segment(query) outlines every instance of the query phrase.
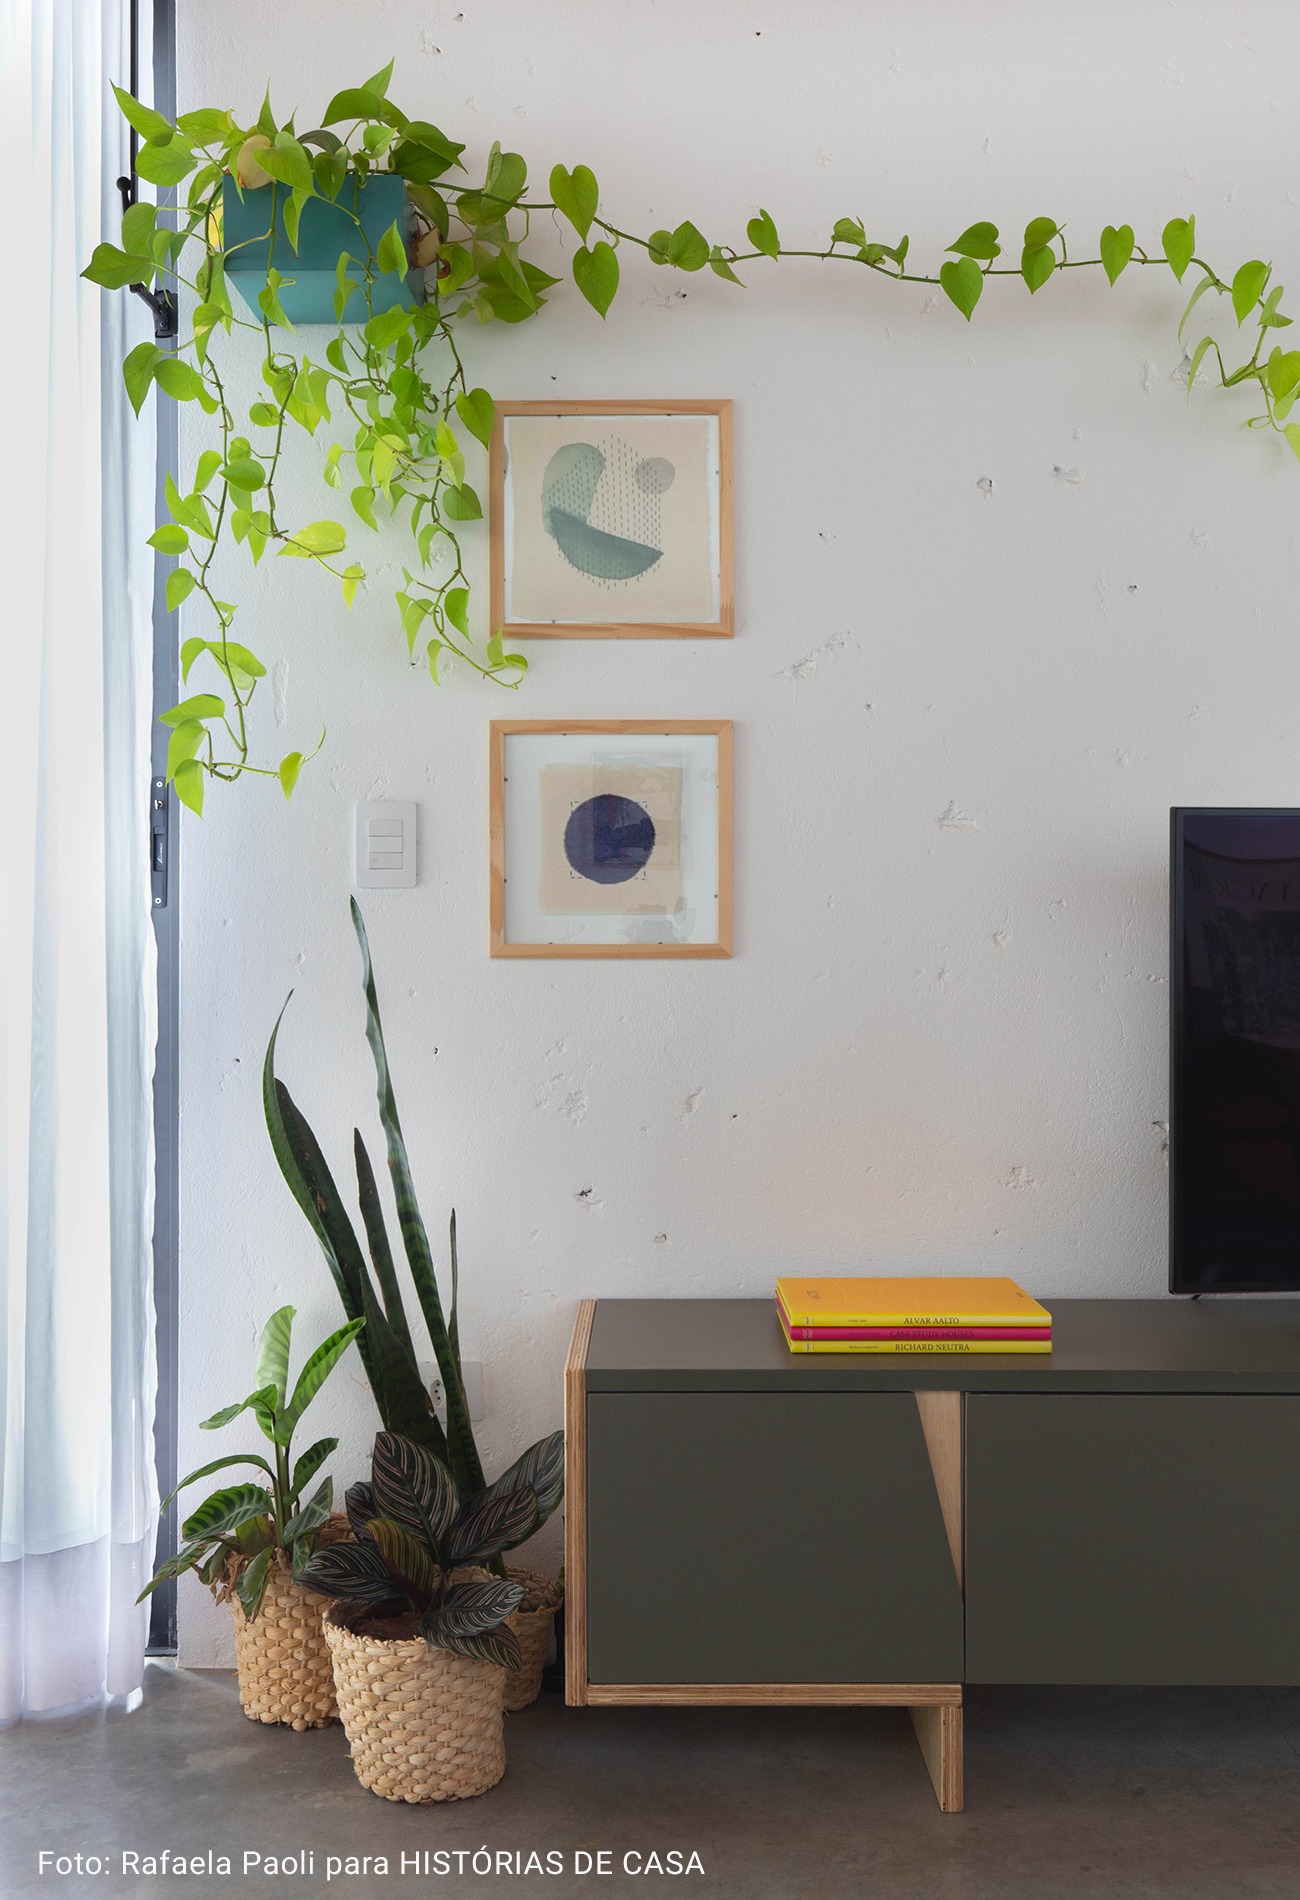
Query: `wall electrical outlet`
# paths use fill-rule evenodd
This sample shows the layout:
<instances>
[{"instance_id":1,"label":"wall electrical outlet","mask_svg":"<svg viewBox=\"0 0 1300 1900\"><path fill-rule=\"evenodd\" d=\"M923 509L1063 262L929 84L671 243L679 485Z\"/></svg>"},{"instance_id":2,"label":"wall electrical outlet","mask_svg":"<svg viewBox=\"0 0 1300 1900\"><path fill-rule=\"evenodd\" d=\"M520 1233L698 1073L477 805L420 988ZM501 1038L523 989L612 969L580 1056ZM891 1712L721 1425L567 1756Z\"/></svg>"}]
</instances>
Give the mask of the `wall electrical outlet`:
<instances>
[{"instance_id":1,"label":"wall electrical outlet","mask_svg":"<svg viewBox=\"0 0 1300 1900\"><path fill-rule=\"evenodd\" d=\"M481 1362L462 1361L461 1371L471 1423L478 1423L485 1416L485 1389L484 1368ZM446 1407L443 1383L434 1363L421 1360L418 1370L429 1392L436 1414L445 1422Z\"/></svg>"}]
</instances>

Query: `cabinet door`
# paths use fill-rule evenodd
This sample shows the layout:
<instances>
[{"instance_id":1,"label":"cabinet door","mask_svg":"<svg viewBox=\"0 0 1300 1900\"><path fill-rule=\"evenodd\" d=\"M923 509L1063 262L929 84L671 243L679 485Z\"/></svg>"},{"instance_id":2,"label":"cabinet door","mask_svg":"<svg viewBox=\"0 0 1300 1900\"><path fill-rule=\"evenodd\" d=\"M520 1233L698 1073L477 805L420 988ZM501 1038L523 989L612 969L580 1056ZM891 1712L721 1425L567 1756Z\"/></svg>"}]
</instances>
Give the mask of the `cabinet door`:
<instances>
[{"instance_id":1,"label":"cabinet door","mask_svg":"<svg viewBox=\"0 0 1300 1900\"><path fill-rule=\"evenodd\" d=\"M1289 1397L972 1394L967 1401L966 1583L968 1681L1085 1684L1300 1684L1300 1399Z\"/></svg>"},{"instance_id":2,"label":"cabinet door","mask_svg":"<svg viewBox=\"0 0 1300 1900\"><path fill-rule=\"evenodd\" d=\"M743 1394L597 1393L588 1396L588 1675L593 1683L957 1682L962 1674L961 1601L915 1400L910 1394Z\"/></svg>"}]
</instances>

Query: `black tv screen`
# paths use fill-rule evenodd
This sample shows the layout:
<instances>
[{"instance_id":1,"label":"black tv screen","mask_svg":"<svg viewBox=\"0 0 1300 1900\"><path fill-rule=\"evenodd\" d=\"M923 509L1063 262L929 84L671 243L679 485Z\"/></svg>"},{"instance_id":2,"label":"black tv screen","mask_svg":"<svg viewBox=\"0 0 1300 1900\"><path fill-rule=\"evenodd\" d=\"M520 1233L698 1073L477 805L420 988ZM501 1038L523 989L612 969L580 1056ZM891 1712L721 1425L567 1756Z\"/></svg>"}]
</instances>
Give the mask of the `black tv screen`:
<instances>
[{"instance_id":1,"label":"black tv screen","mask_svg":"<svg viewBox=\"0 0 1300 1900\"><path fill-rule=\"evenodd\" d=\"M1170 1204L1170 1287L1176 1293L1272 1291L1300 1289L1300 809L1176 808L1172 813Z\"/></svg>"}]
</instances>

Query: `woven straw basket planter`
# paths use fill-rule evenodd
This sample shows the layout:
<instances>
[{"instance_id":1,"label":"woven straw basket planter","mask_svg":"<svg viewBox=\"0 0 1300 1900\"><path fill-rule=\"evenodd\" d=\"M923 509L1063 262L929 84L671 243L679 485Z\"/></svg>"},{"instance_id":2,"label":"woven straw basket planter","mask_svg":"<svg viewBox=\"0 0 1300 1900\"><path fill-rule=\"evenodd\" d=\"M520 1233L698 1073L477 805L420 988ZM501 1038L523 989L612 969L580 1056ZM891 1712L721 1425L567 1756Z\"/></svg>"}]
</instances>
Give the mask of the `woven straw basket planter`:
<instances>
[{"instance_id":1,"label":"woven straw basket planter","mask_svg":"<svg viewBox=\"0 0 1300 1900\"><path fill-rule=\"evenodd\" d=\"M297 1731L322 1727L337 1719L332 1663L322 1628L325 1600L300 1588L277 1562L270 1570L258 1616L248 1620L239 1599L231 1597L241 1707L248 1718L270 1724L283 1724Z\"/></svg>"},{"instance_id":2,"label":"woven straw basket planter","mask_svg":"<svg viewBox=\"0 0 1300 1900\"><path fill-rule=\"evenodd\" d=\"M354 1769L363 1786L386 1799L421 1804L461 1799L487 1792L504 1775L503 1692L506 1672L498 1665L432 1647L421 1638L386 1640L356 1633L348 1624L361 1614L356 1605L336 1604L326 1614L323 1631L333 1659L338 1711L349 1742Z\"/></svg>"},{"instance_id":3,"label":"woven straw basket planter","mask_svg":"<svg viewBox=\"0 0 1300 1900\"><path fill-rule=\"evenodd\" d=\"M508 1625L517 1636L522 1654L522 1668L506 1672L504 1707L507 1712L516 1712L530 1705L539 1695L554 1619L563 1597L563 1586L556 1581L528 1568L508 1566L510 1580L523 1584L527 1593L520 1607L508 1620Z\"/></svg>"}]
</instances>

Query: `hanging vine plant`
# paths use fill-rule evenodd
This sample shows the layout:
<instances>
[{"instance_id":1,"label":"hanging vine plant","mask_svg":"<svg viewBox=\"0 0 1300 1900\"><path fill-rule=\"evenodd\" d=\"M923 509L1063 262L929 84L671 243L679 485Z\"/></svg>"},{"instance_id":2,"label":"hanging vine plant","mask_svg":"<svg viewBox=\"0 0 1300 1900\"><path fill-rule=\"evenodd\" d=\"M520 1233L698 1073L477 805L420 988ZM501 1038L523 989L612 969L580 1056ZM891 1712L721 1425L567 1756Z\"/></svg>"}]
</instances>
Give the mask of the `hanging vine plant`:
<instances>
[{"instance_id":1,"label":"hanging vine plant","mask_svg":"<svg viewBox=\"0 0 1300 1900\"><path fill-rule=\"evenodd\" d=\"M618 291L620 245L638 246L654 265L742 282L738 267L787 257L849 264L896 282L937 286L968 321L992 278L1019 278L1034 295L1058 272L1101 269L1112 286L1129 266L1155 266L1195 280L1178 336L1207 292L1229 298L1239 332L1250 321L1249 353L1230 368L1219 341L1205 333L1188 356L1188 390L1209 362L1221 387L1250 384L1262 408L1249 425L1280 431L1300 458L1300 425L1287 420L1300 387L1300 350L1284 350L1271 334L1289 325L1269 263L1254 259L1223 277L1196 253L1194 218L1173 218L1148 252L1128 224L1104 228L1094 255L1070 256L1064 226L1045 216L1029 221L1016 263L992 222L976 222L955 239L935 272L909 269L909 239L871 240L861 217L839 217L824 248L787 247L766 209L747 223L747 249L709 241L690 220L641 237L602 217L597 179L587 166L554 166L546 198L530 197L526 160L493 144L482 184L458 181L465 147L428 121L408 118L387 96L393 65L333 98L317 131L277 122L268 97L252 127L219 108L182 113L174 123L115 87L120 109L140 139L137 174L160 189L185 188L176 210L136 202L123 215L120 245L100 243L83 275L103 287L178 287L183 323L175 352L142 342L124 360L125 385L137 415L152 386L210 417L213 437L189 477L167 475L168 518L150 540L178 563L167 578L167 606L203 606L209 627L181 644L182 680L220 689L195 691L162 716L171 733L166 771L183 803L201 815L207 779L273 776L290 797L305 759L301 750L270 762L254 754L249 714L267 665L232 633L238 608L215 591L214 560L229 541L243 546L255 567L268 552L313 563L334 578L350 606L367 575L347 526L336 518L287 521L276 495L296 431L333 433L321 472L367 532L385 515L405 525L411 554L395 599L409 656L438 682L440 665L452 655L496 685L517 688L528 665L495 628L480 651L473 638L460 532L483 514L480 498L466 478L464 438L490 442L494 401L466 375L464 339L474 323L520 323L538 314L557 279L525 255L535 214L559 213L577 232L573 282L602 318ZM241 328L262 336L261 391L240 415L221 369L221 342ZM319 353L308 354L293 325L325 318L333 331Z\"/></svg>"}]
</instances>

